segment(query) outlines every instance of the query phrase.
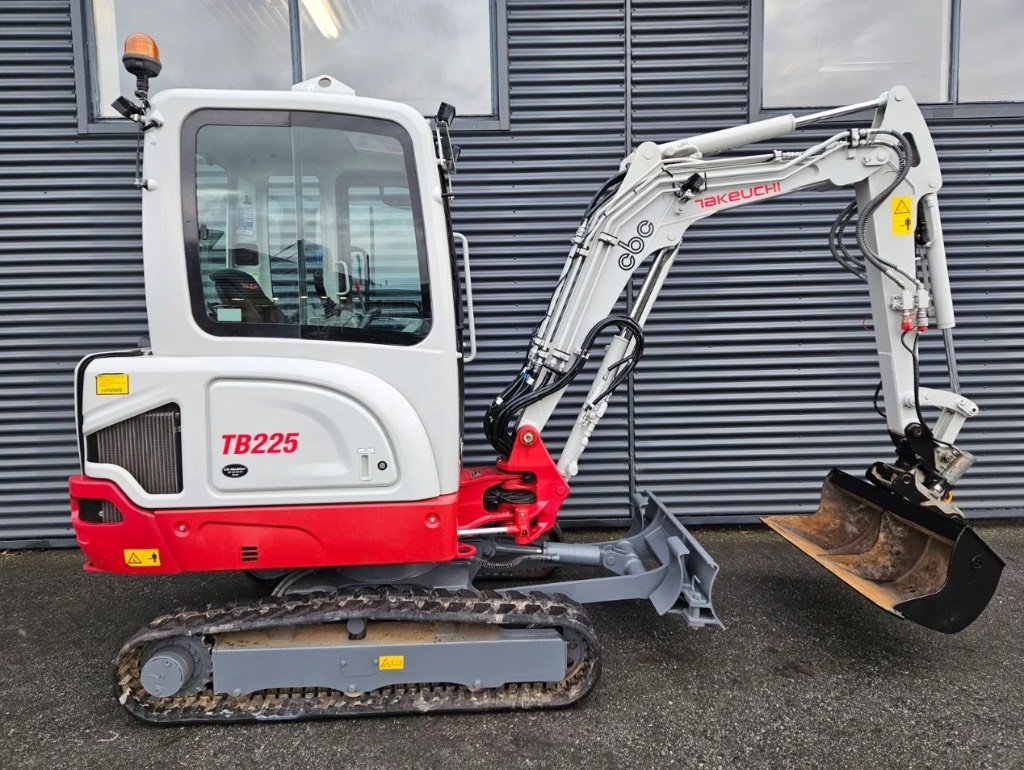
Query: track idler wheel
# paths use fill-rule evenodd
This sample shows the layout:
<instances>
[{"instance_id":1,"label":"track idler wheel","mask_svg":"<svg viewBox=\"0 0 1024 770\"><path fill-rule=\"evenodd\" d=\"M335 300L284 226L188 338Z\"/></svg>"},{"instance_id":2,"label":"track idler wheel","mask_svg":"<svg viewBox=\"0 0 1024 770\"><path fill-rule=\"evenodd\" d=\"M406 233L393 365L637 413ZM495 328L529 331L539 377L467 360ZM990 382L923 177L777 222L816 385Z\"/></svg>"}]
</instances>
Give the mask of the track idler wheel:
<instances>
[{"instance_id":1,"label":"track idler wheel","mask_svg":"<svg viewBox=\"0 0 1024 770\"><path fill-rule=\"evenodd\" d=\"M194 694L203 690L212 678L212 660L210 648L200 637L180 636L154 642L143 651L140 678L143 688L151 695L159 697L169 697Z\"/></svg>"}]
</instances>

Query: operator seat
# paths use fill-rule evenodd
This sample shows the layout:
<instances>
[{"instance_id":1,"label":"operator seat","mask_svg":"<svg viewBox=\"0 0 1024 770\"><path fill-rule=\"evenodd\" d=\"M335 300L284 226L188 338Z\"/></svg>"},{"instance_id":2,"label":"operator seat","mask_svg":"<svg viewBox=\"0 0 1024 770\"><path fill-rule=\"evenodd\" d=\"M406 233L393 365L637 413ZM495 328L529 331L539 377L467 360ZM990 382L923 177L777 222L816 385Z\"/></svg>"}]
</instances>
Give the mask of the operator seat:
<instances>
[{"instance_id":1,"label":"operator seat","mask_svg":"<svg viewBox=\"0 0 1024 770\"><path fill-rule=\"evenodd\" d=\"M242 270L228 268L212 272L210 276L221 302L224 306L241 308L243 323L284 323L285 319L279 307L263 291L256 279Z\"/></svg>"}]
</instances>

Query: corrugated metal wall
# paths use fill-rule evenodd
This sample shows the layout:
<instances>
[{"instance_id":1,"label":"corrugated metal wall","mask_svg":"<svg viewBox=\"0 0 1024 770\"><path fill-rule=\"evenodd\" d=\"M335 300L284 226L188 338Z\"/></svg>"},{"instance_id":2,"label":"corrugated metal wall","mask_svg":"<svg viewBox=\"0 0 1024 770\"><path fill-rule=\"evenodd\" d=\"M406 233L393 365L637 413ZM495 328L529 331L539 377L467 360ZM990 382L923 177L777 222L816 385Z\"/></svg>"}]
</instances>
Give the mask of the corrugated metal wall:
<instances>
[{"instance_id":1,"label":"corrugated metal wall","mask_svg":"<svg viewBox=\"0 0 1024 770\"><path fill-rule=\"evenodd\" d=\"M69 0L4 0L0 5L0 399L0 545L11 547L66 542L71 535L67 507L66 477L78 469L74 435L72 376L75 363L88 351L134 346L145 328L140 245L139 194L129 185L134 173L133 140L122 136L78 135Z\"/></svg>"},{"instance_id":2,"label":"corrugated metal wall","mask_svg":"<svg viewBox=\"0 0 1024 770\"><path fill-rule=\"evenodd\" d=\"M622 393L585 456L567 513L571 518L621 517L632 484L653 488L686 517L746 519L766 511L807 510L826 469L836 463L855 469L890 449L870 403L876 375L872 342L859 328L867 307L864 289L829 262L824 237L843 196L817 195L748 207L694 228L650 322L649 353L636 374L634 409ZM455 133L464 150L456 182L455 220L472 241L480 356L467 370L467 461L491 459L478 427L484 406L516 370L531 329L542 312L582 208L633 142L668 139L747 120L749 8L743 1L508 0L510 130ZM144 331L138 195L131 187L134 144L129 136L78 133L69 0L6 0L0 7L0 386L3 393L0 480L0 543L8 547L69 542L64 478L76 469L71 388L73 364L89 351L132 346ZM1024 141L1017 126L945 121L934 125L947 182L943 201L951 266L961 322L958 338L964 388L984 409L962 441L982 458L961 486L963 503L973 512L1024 507L1024 267L1020 262ZM557 449L579 402L570 395L546 437ZM941 385L936 355L923 374ZM637 477L630 477L631 454L636 453Z\"/></svg>"}]
</instances>

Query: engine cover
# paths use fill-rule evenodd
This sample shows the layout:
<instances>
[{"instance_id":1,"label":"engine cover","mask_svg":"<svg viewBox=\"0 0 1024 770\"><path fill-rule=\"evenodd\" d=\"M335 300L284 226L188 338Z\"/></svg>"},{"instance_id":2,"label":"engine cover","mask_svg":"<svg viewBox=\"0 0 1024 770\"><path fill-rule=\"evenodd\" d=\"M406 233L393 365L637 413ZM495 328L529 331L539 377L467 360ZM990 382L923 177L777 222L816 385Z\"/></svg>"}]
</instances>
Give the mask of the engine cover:
<instances>
[{"instance_id":1,"label":"engine cover","mask_svg":"<svg viewBox=\"0 0 1024 770\"><path fill-rule=\"evenodd\" d=\"M87 358L78 375L84 457L84 476L113 481L136 506L149 510L248 506L401 502L433 499L457 489L442 489L434 452L419 414L398 389L371 373L335 362L271 358L125 356Z\"/></svg>"}]
</instances>

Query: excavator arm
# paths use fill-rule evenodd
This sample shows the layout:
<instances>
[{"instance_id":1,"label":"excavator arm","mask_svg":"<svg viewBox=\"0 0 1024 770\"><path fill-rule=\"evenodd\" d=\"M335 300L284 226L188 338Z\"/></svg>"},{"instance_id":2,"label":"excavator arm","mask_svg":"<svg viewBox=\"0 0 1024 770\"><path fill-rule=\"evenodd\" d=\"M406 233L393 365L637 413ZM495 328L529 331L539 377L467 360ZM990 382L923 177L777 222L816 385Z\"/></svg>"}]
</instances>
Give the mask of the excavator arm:
<instances>
[{"instance_id":1,"label":"excavator arm","mask_svg":"<svg viewBox=\"0 0 1024 770\"><path fill-rule=\"evenodd\" d=\"M614 331L556 466L564 478L577 475L578 463L616 388L624 382L642 354L644 325L690 225L720 212L799 191L853 188L856 198L839 214L829 233L829 248L839 264L868 286L886 423L896 449L896 459L872 464L862 481L836 470L825 480L820 510L812 516L768 516L766 524L881 607L947 633L964 627L984 608L995 588L1003 562L965 524L952 502L952 487L974 462L974 456L953 444L966 420L978 413L978 406L960 394L952 338L955 321L937 199L942 179L934 145L920 110L905 87L896 87L875 100L801 117L787 115L663 144L643 143L623 162L621 171L598 192L581 222L543 320L535 331L520 374L493 402L485 418L485 430L496 449L507 457L521 431L541 431L604 330ZM742 155L721 154L746 145L784 137L805 125L874 108L871 127L843 129L801 151L773 151ZM934 323L943 332L950 390L921 387L917 339ZM611 314L626 285L644 267L641 289L627 315ZM923 414L925 406L938 407L938 416L931 425Z\"/></svg>"}]
</instances>

